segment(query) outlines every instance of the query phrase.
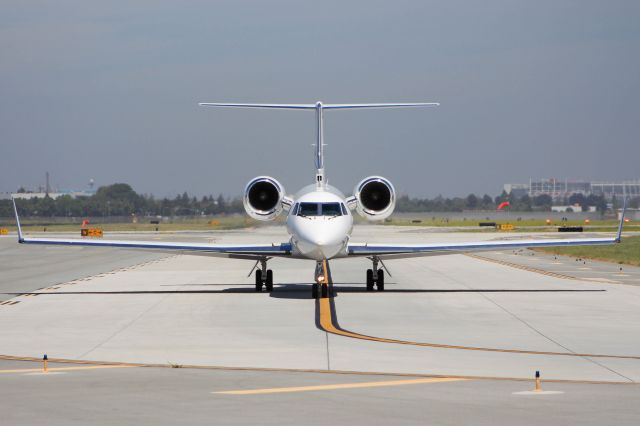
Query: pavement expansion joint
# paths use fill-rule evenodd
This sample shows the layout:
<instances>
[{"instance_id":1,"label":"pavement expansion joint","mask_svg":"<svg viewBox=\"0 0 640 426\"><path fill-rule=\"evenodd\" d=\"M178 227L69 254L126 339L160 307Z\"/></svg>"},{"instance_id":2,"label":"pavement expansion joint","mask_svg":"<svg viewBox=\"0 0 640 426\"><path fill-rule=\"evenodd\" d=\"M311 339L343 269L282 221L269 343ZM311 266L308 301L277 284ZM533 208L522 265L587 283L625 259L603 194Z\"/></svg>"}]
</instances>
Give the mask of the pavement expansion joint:
<instances>
[{"instance_id":1,"label":"pavement expansion joint","mask_svg":"<svg viewBox=\"0 0 640 426\"><path fill-rule=\"evenodd\" d=\"M130 327L136 322L149 312L154 308L165 301L169 294L168 294L161 298L155 303L150 306L126 324L102 341L83 353L77 358L84 358L89 354L105 344Z\"/></svg>"}]
</instances>

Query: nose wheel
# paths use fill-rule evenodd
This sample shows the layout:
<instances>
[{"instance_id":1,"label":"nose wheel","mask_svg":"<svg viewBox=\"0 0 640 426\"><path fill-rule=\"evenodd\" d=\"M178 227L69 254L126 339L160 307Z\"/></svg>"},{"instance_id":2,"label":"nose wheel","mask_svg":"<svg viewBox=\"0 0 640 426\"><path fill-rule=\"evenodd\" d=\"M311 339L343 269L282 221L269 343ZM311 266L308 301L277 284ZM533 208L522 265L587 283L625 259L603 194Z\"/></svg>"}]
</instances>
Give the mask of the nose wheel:
<instances>
[{"instance_id":1,"label":"nose wheel","mask_svg":"<svg viewBox=\"0 0 640 426\"><path fill-rule=\"evenodd\" d=\"M312 290L311 295L313 299L317 299L319 295L322 298L327 298L329 294L328 285L326 284L315 284L315 282L312 286Z\"/></svg>"},{"instance_id":2,"label":"nose wheel","mask_svg":"<svg viewBox=\"0 0 640 426\"><path fill-rule=\"evenodd\" d=\"M316 263L316 267L314 275L314 284L312 284L312 298L315 299L319 296L322 298L327 298L329 295L329 280L328 261L321 262L320 261ZM328 263L325 267L324 262Z\"/></svg>"}]
</instances>

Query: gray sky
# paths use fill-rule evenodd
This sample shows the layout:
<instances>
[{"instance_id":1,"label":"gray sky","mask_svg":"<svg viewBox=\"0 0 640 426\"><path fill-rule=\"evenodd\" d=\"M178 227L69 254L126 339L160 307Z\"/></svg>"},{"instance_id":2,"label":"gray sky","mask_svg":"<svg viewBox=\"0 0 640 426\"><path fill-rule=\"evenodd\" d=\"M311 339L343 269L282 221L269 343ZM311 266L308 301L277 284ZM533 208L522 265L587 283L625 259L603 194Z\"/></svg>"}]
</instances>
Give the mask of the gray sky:
<instances>
[{"instance_id":1,"label":"gray sky","mask_svg":"<svg viewBox=\"0 0 640 426\"><path fill-rule=\"evenodd\" d=\"M529 176L603 180L638 179L640 110L640 1L413 1L225 1L43 1L3 0L0 17L0 192L41 185L48 169L55 187L81 189L91 177L100 185L127 181L139 192L173 196L179 192L237 195L250 178L264 173L278 178L291 194L313 179L314 116L311 112L227 110L197 107L198 101L283 102L333 102L437 101L443 104L438 109L351 111L332 111L325 113L326 168L329 182L348 193L365 176L378 173L391 179L399 192L422 196L499 193L504 182L526 182Z\"/></svg>"}]
</instances>

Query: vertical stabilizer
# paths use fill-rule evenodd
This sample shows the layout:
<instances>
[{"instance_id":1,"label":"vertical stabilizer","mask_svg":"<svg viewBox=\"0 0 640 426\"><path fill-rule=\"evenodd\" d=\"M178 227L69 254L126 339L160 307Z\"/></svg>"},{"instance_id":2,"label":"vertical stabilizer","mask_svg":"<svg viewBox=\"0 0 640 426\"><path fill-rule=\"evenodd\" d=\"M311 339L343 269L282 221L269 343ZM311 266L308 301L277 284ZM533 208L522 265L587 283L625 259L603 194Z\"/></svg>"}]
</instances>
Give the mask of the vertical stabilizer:
<instances>
[{"instance_id":1,"label":"vertical stabilizer","mask_svg":"<svg viewBox=\"0 0 640 426\"><path fill-rule=\"evenodd\" d=\"M316 102L316 122L317 120L316 129L316 160L315 158L316 166L316 184L318 189L324 189L326 186L326 182L324 172L324 151L323 128L323 106L322 102Z\"/></svg>"},{"instance_id":2,"label":"vertical stabilizer","mask_svg":"<svg viewBox=\"0 0 640 426\"><path fill-rule=\"evenodd\" d=\"M323 119L323 111L328 110L351 109L368 109L391 108L420 107L439 106L439 103L380 103L358 104L324 104L318 101L314 104L256 104L234 103L199 103L200 106L223 107L248 108L281 109L316 110L316 133L315 156L316 176L315 180L318 188L322 189L326 187L326 180L324 168L324 164Z\"/></svg>"}]
</instances>

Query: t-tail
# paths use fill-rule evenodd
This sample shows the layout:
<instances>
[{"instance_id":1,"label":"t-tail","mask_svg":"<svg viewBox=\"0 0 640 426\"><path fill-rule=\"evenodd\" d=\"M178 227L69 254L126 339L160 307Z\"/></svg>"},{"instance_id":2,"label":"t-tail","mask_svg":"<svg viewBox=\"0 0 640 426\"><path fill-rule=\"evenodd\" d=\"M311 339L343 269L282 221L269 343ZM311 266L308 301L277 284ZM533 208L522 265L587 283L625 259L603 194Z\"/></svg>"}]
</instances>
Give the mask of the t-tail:
<instances>
[{"instance_id":1,"label":"t-tail","mask_svg":"<svg viewBox=\"0 0 640 426\"><path fill-rule=\"evenodd\" d=\"M248 108L281 109L315 110L316 114L316 131L315 158L316 174L315 179L318 189L324 189L326 185L326 179L324 165L324 153L323 126L323 110L351 109L397 108L412 107L424 107L439 106L439 103L380 103L358 104L324 104L319 101L314 104L256 104L234 103L199 103L200 106L225 107Z\"/></svg>"}]
</instances>

